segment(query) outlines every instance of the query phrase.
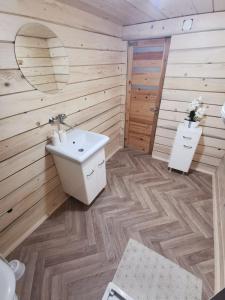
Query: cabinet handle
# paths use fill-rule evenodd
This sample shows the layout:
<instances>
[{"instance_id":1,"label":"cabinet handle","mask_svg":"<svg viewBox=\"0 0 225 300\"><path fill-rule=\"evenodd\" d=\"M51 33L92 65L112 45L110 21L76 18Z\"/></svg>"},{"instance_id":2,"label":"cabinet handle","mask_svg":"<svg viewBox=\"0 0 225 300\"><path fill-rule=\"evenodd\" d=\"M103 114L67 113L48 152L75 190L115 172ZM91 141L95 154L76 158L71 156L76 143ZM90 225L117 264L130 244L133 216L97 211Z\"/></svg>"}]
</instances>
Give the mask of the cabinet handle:
<instances>
[{"instance_id":1,"label":"cabinet handle","mask_svg":"<svg viewBox=\"0 0 225 300\"><path fill-rule=\"evenodd\" d=\"M87 177L91 176L94 172L93 168L91 172L91 173L86 175Z\"/></svg>"},{"instance_id":2,"label":"cabinet handle","mask_svg":"<svg viewBox=\"0 0 225 300\"><path fill-rule=\"evenodd\" d=\"M104 164L105 160L102 161L102 162L97 165L100 166Z\"/></svg>"},{"instance_id":3,"label":"cabinet handle","mask_svg":"<svg viewBox=\"0 0 225 300\"><path fill-rule=\"evenodd\" d=\"M183 145L184 147L184 148L188 149L192 149L192 146Z\"/></svg>"},{"instance_id":4,"label":"cabinet handle","mask_svg":"<svg viewBox=\"0 0 225 300\"><path fill-rule=\"evenodd\" d=\"M193 138L191 137L183 136L184 140L185 139L191 140Z\"/></svg>"}]
</instances>

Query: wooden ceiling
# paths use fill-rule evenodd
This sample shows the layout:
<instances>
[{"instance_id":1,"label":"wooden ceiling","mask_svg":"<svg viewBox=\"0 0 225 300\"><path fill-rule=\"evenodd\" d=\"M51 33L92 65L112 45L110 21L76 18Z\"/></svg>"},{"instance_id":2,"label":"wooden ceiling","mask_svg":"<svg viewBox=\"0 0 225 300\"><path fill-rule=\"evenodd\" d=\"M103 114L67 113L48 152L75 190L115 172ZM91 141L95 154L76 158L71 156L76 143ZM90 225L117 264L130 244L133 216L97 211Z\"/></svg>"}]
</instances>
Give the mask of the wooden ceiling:
<instances>
[{"instance_id":1,"label":"wooden ceiling","mask_svg":"<svg viewBox=\"0 0 225 300\"><path fill-rule=\"evenodd\" d=\"M171 18L195 14L206 13L225 10L225 0L57 0L59 1L106 19L121 25L128 25Z\"/></svg>"}]
</instances>

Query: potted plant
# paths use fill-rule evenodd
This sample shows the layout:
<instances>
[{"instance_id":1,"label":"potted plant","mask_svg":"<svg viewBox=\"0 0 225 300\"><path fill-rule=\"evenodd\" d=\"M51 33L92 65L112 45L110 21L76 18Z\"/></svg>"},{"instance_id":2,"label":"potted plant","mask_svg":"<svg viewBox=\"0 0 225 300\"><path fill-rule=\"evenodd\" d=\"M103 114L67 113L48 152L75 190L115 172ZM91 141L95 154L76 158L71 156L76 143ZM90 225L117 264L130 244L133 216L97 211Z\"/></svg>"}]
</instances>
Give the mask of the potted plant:
<instances>
[{"instance_id":1,"label":"potted plant","mask_svg":"<svg viewBox=\"0 0 225 300\"><path fill-rule=\"evenodd\" d=\"M201 102L202 98L200 96L199 98L192 101L189 106L188 111L188 115L186 119L185 117L185 126L187 126L189 128L196 128L199 124L202 118L204 117L205 113L205 108Z\"/></svg>"}]
</instances>

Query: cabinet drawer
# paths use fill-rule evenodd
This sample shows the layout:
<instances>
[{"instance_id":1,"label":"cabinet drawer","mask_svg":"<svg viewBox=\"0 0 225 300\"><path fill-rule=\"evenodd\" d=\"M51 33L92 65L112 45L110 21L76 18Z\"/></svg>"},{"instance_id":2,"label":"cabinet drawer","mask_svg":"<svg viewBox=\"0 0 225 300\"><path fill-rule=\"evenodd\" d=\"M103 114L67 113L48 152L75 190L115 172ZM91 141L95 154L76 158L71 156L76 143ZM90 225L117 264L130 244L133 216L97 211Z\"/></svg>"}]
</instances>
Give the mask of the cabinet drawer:
<instances>
[{"instance_id":1,"label":"cabinet drawer","mask_svg":"<svg viewBox=\"0 0 225 300\"><path fill-rule=\"evenodd\" d=\"M188 145L192 145L194 146L198 144L199 138L200 136L198 130L197 132L190 130L185 129L181 128L183 129L178 129L176 137L176 141L177 140L182 143Z\"/></svg>"},{"instance_id":2,"label":"cabinet drawer","mask_svg":"<svg viewBox=\"0 0 225 300\"><path fill-rule=\"evenodd\" d=\"M175 143L173 147L172 152L174 151L179 152L183 155L185 155L187 153L193 153L193 155L196 149L196 146L188 143Z\"/></svg>"},{"instance_id":3,"label":"cabinet drawer","mask_svg":"<svg viewBox=\"0 0 225 300\"><path fill-rule=\"evenodd\" d=\"M190 137L182 134L178 134L178 132L175 139L175 145L182 145L182 146L184 145L192 147L196 147L198 143L199 139L199 137L198 136L194 136Z\"/></svg>"}]
</instances>

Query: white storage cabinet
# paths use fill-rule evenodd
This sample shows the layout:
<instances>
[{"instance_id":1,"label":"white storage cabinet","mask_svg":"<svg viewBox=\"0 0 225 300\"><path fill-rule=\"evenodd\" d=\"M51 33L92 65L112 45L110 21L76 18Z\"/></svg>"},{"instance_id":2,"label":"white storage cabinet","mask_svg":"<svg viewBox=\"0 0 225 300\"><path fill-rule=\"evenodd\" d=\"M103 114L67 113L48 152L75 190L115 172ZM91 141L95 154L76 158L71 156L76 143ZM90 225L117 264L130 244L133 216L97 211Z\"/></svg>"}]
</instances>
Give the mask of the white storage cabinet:
<instances>
[{"instance_id":1,"label":"white storage cabinet","mask_svg":"<svg viewBox=\"0 0 225 300\"><path fill-rule=\"evenodd\" d=\"M181 123L178 127L174 143L172 149L169 161L169 165L168 166L169 168L179 170L183 172L188 172L190 168L192 161L202 133L202 129L200 127L194 128L190 128L186 127L182 124Z\"/></svg>"},{"instance_id":2,"label":"white storage cabinet","mask_svg":"<svg viewBox=\"0 0 225 300\"><path fill-rule=\"evenodd\" d=\"M88 205L91 203L106 185L106 174L105 153L104 148L102 148L83 163L81 164L77 162L69 160L66 158L54 155L54 159L63 188L65 192L82 202Z\"/></svg>"}]
</instances>

